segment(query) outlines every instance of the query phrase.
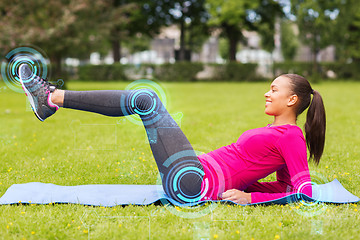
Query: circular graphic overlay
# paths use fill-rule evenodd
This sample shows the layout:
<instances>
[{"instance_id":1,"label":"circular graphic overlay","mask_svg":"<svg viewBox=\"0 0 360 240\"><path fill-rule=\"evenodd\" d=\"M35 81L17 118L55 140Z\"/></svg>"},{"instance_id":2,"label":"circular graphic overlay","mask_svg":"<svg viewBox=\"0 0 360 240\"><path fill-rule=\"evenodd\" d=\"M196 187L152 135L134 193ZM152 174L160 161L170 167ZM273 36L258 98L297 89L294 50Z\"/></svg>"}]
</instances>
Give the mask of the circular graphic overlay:
<instances>
[{"instance_id":1,"label":"circular graphic overlay","mask_svg":"<svg viewBox=\"0 0 360 240\"><path fill-rule=\"evenodd\" d=\"M47 63L45 58L45 54L40 50L35 49L32 47L19 47L14 49L4 56L6 60L3 60L1 66L1 74L4 81L7 86L12 90L16 92L23 93L23 90L20 82L19 75L19 67L23 64L27 64L30 68L33 74L27 79L23 79L23 81L31 81L34 77L36 75L46 80L48 74Z\"/></svg>"},{"instance_id":2,"label":"circular graphic overlay","mask_svg":"<svg viewBox=\"0 0 360 240\"><path fill-rule=\"evenodd\" d=\"M168 175L169 176L166 180L165 187L168 192L174 192L177 198L179 198L175 200L181 201L187 203L195 203L199 201L206 195L207 191L199 192L194 195L190 195L183 191L181 184L181 180L185 179L189 175L194 181L202 181L204 176L204 171L196 166L197 165L197 161L185 159L170 168ZM208 189L208 183L205 179L205 189ZM194 180L194 176L195 176L199 179L195 180Z\"/></svg>"},{"instance_id":3,"label":"circular graphic overlay","mask_svg":"<svg viewBox=\"0 0 360 240\"><path fill-rule=\"evenodd\" d=\"M324 184L328 182L326 178L321 174L314 171L310 171L311 180L307 181L301 181L302 178L308 176L308 173L305 171L296 175L291 181L299 183L293 188L296 189L296 201L291 203L299 215L310 217L318 215L324 212L327 208L325 204L319 201L323 193L317 189L316 185ZM306 197L302 193L303 189L309 186L309 183L312 187L312 197L313 201L311 201Z\"/></svg>"},{"instance_id":4,"label":"circular graphic overlay","mask_svg":"<svg viewBox=\"0 0 360 240\"><path fill-rule=\"evenodd\" d=\"M147 125L152 124L160 119L161 117L158 113L160 107L166 108L167 103L167 99L164 91L159 84L153 81L146 79L139 79L141 80L136 80L129 84L124 90L136 90L131 92L128 97L124 97L120 98L122 110L126 118L133 123L140 125ZM143 102L144 101L151 104L144 105ZM139 115L133 114L131 115L131 113L136 113Z\"/></svg>"},{"instance_id":5,"label":"circular graphic overlay","mask_svg":"<svg viewBox=\"0 0 360 240\"><path fill-rule=\"evenodd\" d=\"M193 157L194 150L185 150L170 156L163 164L164 167L171 167L169 174L170 177L165 180L165 187L163 184L163 188L172 188L173 192L175 192L177 198L181 199L186 204L179 204L179 202L173 199L160 198L160 200L167 210L176 215L183 218L199 218L211 213L216 208L218 204L212 201L204 202L202 201L210 200L207 196L217 195L217 191L223 192L224 188L224 175L220 167L215 160L205 153L204 158L206 157L206 164L203 165L204 170L207 169L207 172L213 172L207 177L202 169L194 167L194 160L185 159L188 157ZM196 196L188 196L182 192L179 186L179 179L186 177L187 174L196 174L203 179L200 193ZM157 181L157 185L162 185L162 179L159 174ZM220 185L214 191L213 184ZM196 151L194 151L198 155L202 154L200 152ZM162 190L159 195L163 194ZM177 162L175 165L171 164Z\"/></svg>"}]
</instances>

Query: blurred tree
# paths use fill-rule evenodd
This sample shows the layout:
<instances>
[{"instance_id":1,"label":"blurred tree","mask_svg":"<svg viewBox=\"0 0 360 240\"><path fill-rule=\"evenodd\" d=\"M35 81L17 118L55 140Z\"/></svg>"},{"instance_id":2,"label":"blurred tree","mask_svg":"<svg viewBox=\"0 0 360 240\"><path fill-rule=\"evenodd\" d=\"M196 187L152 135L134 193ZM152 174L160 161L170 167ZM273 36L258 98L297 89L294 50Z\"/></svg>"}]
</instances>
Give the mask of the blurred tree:
<instances>
[{"instance_id":1,"label":"blurred tree","mask_svg":"<svg viewBox=\"0 0 360 240\"><path fill-rule=\"evenodd\" d=\"M338 11L339 3L343 0L319 0L315 1L311 0L291 0L292 7L292 11L296 17L300 32L299 36L303 43L307 44L310 47L313 54L313 69L314 73L319 73L319 67L317 59L320 50L328 46L333 42L334 38L337 33L336 22Z\"/></svg>"},{"instance_id":2,"label":"blurred tree","mask_svg":"<svg viewBox=\"0 0 360 240\"><path fill-rule=\"evenodd\" d=\"M123 43L125 49L126 48L128 52L132 54L138 52L145 51L149 49L152 38L147 35L139 33L129 39Z\"/></svg>"},{"instance_id":3,"label":"blurred tree","mask_svg":"<svg viewBox=\"0 0 360 240\"><path fill-rule=\"evenodd\" d=\"M108 39L112 45L112 49L114 62L119 62L121 58L121 40L124 41L130 34L132 23L138 21L141 16L141 7L136 0L132 2L124 0L112 0L110 1L104 1L104 7L102 17L101 25L103 25L103 37Z\"/></svg>"},{"instance_id":4,"label":"blurred tree","mask_svg":"<svg viewBox=\"0 0 360 240\"><path fill-rule=\"evenodd\" d=\"M275 21L280 19L284 14L282 9L282 5L277 2L279 1L267 0L259 0L259 6L255 9L256 19L253 23L256 31L260 34L262 47L265 50L271 53L274 49L275 46L274 41L275 25Z\"/></svg>"},{"instance_id":5,"label":"blurred tree","mask_svg":"<svg viewBox=\"0 0 360 240\"><path fill-rule=\"evenodd\" d=\"M57 78L61 76L61 61L64 56L77 57L87 55L91 49L99 48L98 41L98 35L96 35L96 25L90 24L88 20L99 14L97 6L98 2L89 0L71 0L67 1L47 0L29 0L25 1L17 0L2 0L0 3L0 11L1 15L0 24L0 50L2 54L5 54L14 48L23 45L31 45L40 46L46 53L49 57L53 65L53 77Z\"/></svg>"},{"instance_id":6,"label":"blurred tree","mask_svg":"<svg viewBox=\"0 0 360 240\"><path fill-rule=\"evenodd\" d=\"M93 50L104 54L111 46L113 50L115 61L120 61L121 41L131 41L131 37L138 37L139 35L150 36L158 32L160 26L165 24L167 15L163 11L161 7L165 1L155 0L134 0L130 1L122 0L29 0L25 1L17 0L2 0L0 3L0 53L5 54L12 49L21 45L33 45L41 47L50 58L53 68L53 72L56 77L62 76L61 69L61 62L63 58L68 57L86 58Z\"/></svg>"},{"instance_id":7,"label":"blurred tree","mask_svg":"<svg viewBox=\"0 0 360 240\"><path fill-rule=\"evenodd\" d=\"M242 30L251 30L258 31L262 36L263 41L262 42L265 49L269 50L273 49L274 45L273 34L274 36L274 24L276 16L282 15L281 5L277 2L273 0L229 0L225 1L211 0L207 0L207 7L211 17L209 22L211 26L221 28L223 34L229 41L229 61L236 61L237 44L245 38L242 34Z\"/></svg>"},{"instance_id":8,"label":"blurred tree","mask_svg":"<svg viewBox=\"0 0 360 240\"><path fill-rule=\"evenodd\" d=\"M184 0L186 1L170 0L171 7L169 12L172 18L171 23L174 23L178 25L180 29L180 38L179 61L189 60L191 59L186 59L186 50L195 50L197 46L194 45L195 42L199 42L203 43L204 39L204 35L208 36L208 30L207 26L208 14L204 5L206 0ZM188 54L191 56L191 53Z\"/></svg>"},{"instance_id":9,"label":"blurred tree","mask_svg":"<svg viewBox=\"0 0 360 240\"><path fill-rule=\"evenodd\" d=\"M187 49L190 51L190 56L192 52L196 52L198 53L201 51L204 44L209 37L210 31L206 22L202 22L198 24L194 21L187 25L188 33L185 38L186 42Z\"/></svg>"},{"instance_id":10,"label":"blurred tree","mask_svg":"<svg viewBox=\"0 0 360 240\"><path fill-rule=\"evenodd\" d=\"M248 20L248 9L254 9L258 7L258 2L253 0L246 0L242 1L234 0L225 1L211 0L207 0L207 7L211 16L209 22L210 26L217 27L221 29L223 35L228 39L229 61L236 61L237 46L240 40L244 38L241 31L247 29L251 29L251 23L249 18Z\"/></svg>"},{"instance_id":11,"label":"blurred tree","mask_svg":"<svg viewBox=\"0 0 360 240\"><path fill-rule=\"evenodd\" d=\"M358 0L342 0L339 5L339 12L338 16L336 20L336 33L338 33L334 35L334 40L336 47L338 60L344 62L349 60L353 61L360 62L360 8L360 4Z\"/></svg>"},{"instance_id":12,"label":"blurred tree","mask_svg":"<svg viewBox=\"0 0 360 240\"><path fill-rule=\"evenodd\" d=\"M292 61L294 58L296 54L299 45L297 36L295 35L293 27L295 23L289 20L282 20L281 25L281 49L284 59L288 61Z\"/></svg>"},{"instance_id":13,"label":"blurred tree","mask_svg":"<svg viewBox=\"0 0 360 240\"><path fill-rule=\"evenodd\" d=\"M111 42L114 62L119 62L121 58L121 43L124 42L125 44L133 41L133 39L138 40L141 35L144 39L154 36L154 34L158 33L161 26L165 25L170 19L166 14L169 10L169 0L165 1L155 0L106 0L102 0L103 4L101 26L103 37L107 39Z\"/></svg>"}]
</instances>

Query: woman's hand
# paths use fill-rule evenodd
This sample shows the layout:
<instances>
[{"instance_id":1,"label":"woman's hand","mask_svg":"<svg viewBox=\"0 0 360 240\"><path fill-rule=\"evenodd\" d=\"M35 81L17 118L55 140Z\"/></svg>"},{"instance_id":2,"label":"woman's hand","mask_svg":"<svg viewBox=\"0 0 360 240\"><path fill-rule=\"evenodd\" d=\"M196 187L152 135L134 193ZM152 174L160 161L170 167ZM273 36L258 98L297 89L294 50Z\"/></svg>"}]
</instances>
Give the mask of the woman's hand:
<instances>
[{"instance_id":1,"label":"woman's hand","mask_svg":"<svg viewBox=\"0 0 360 240\"><path fill-rule=\"evenodd\" d=\"M230 200L236 203L241 204L246 204L251 203L251 193L246 193L237 189L230 189L220 194L221 199L224 200Z\"/></svg>"}]
</instances>

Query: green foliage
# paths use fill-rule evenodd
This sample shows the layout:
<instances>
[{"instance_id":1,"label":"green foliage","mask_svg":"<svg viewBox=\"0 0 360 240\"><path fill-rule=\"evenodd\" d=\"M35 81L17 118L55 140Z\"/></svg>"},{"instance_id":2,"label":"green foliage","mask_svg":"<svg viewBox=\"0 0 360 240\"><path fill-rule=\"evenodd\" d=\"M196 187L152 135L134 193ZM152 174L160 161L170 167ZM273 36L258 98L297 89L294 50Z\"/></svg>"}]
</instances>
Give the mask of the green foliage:
<instances>
[{"instance_id":1,"label":"green foliage","mask_svg":"<svg viewBox=\"0 0 360 240\"><path fill-rule=\"evenodd\" d=\"M180 39L179 60L181 61L186 60L186 50L198 52L209 35L209 31L207 23L209 16L206 10L205 5L205 0L190 0L184 1L180 0L169 0L168 3L170 8L168 12L163 12L169 16L169 24L176 24L180 30Z\"/></svg>"},{"instance_id":2,"label":"green foliage","mask_svg":"<svg viewBox=\"0 0 360 240\"><path fill-rule=\"evenodd\" d=\"M203 46L205 42L209 39L209 35L210 31L207 25L207 21L206 23L205 21L200 23L194 22L193 22L186 27L187 31L187 33L185 36L185 40L187 48L188 49L193 52L197 53L201 52Z\"/></svg>"},{"instance_id":3,"label":"green foliage","mask_svg":"<svg viewBox=\"0 0 360 240\"><path fill-rule=\"evenodd\" d=\"M342 0L324 1L302 0L292 0L292 9L295 14L297 18L297 23L299 27L300 33L300 37L304 43L308 44L313 50L320 49L324 48L330 44L333 37L336 32L335 24L335 20L330 13L336 10L338 6L338 3Z\"/></svg>"},{"instance_id":4,"label":"green foliage","mask_svg":"<svg viewBox=\"0 0 360 240\"><path fill-rule=\"evenodd\" d=\"M84 56L95 48L101 48L97 43L100 35L95 34L98 29L96 22L98 14L99 1L82 0L76 1L59 1L55 0L43 1L36 0L20 1L5 0L0 2L0 10L2 14L0 21L0 50L5 53L22 44L40 46L47 54L51 60L55 58L60 58L65 56L74 57ZM89 25L89 18L93 19L94 23Z\"/></svg>"},{"instance_id":5,"label":"green foliage","mask_svg":"<svg viewBox=\"0 0 360 240\"><path fill-rule=\"evenodd\" d=\"M228 39L221 37L223 38L219 38L219 52L220 56L224 59L229 59L229 46Z\"/></svg>"},{"instance_id":6,"label":"green foliage","mask_svg":"<svg viewBox=\"0 0 360 240\"><path fill-rule=\"evenodd\" d=\"M321 63L321 69L322 77L325 78L327 77L326 74L328 71L332 71L335 73L337 78L345 79L360 80L360 70L359 66L357 62L349 63L335 62L337 63Z\"/></svg>"},{"instance_id":7,"label":"green foliage","mask_svg":"<svg viewBox=\"0 0 360 240\"><path fill-rule=\"evenodd\" d=\"M154 77L159 80L162 81L196 81L196 77L195 79L197 73L203 70L203 64L201 63L185 62L179 62L172 64L168 63L160 65L158 65L155 69Z\"/></svg>"},{"instance_id":8,"label":"green foliage","mask_svg":"<svg viewBox=\"0 0 360 240\"><path fill-rule=\"evenodd\" d=\"M212 80L219 81L237 81L241 82L246 81L255 81L262 80L262 78L257 75L256 72L257 64L250 63L246 64L234 62L230 62L226 64L214 64L210 65L214 68L214 75Z\"/></svg>"},{"instance_id":9,"label":"green foliage","mask_svg":"<svg viewBox=\"0 0 360 240\"><path fill-rule=\"evenodd\" d=\"M124 66L119 63L114 63L116 64L108 65L87 65L79 66L78 69L78 78L83 81L100 81L119 80L126 80L127 78L125 74L125 71Z\"/></svg>"},{"instance_id":10,"label":"green foliage","mask_svg":"<svg viewBox=\"0 0 360 240\"><path fill-rule=\"evenodd\" d=\"M259 28L258 33L260 34L261 38L261 48L268 52L272 52L273 51L275 46L274 39L274 28L272 25L268 24L262 24L264 25L260 25Z\"/></svg>"},{"instance_id":11,"label":"green foliage","mask_svg":"<svg viewBox=\"0 0 360 240\"><path fill-rule=\"evenodd\" d=\"M249 0L241 1L234 0L224 1L220 2L216 0L207 0L207 4L208 10L211 16L209 23L214 26L218 26L224 23L224 24L233 25L239 27L238 30L240 30L247 16L247 10L254 9L258 7L258 2Z\"/></svg>"},{"instance_id":12,"label":"green foliage","mask_svg":"<svg viewBox=\"0 0 360 240\"><path fill-rule=\"evenodd\" d=\"M62 73L62 60L66 57L87 58L91 52L96 50L100 52L104 50L102 34L100 26L101 18L102 1L98 0L89 0L67 1L50 0L46 1L42 0L15 1L9 0L0 1L0 11L1 15L0 22L0 53L5 54L16 47L23 46L34 46L43 50L49 59L53 68L53 75L57 78L64 76Z\"/></svg>"},{"instance_id":13,"label":"green foliage","mask_svg":"<svg viewBox=\"0 0 360 240\"><path fill-rule=\"evenodd\" d=\"M238 42L244 40L242 33L243 30L253 30L258 31L263 38L263 46L268 50L273 48L273 43L274 23L276 16L282 16L282 11L279 3L275 1L251 0L241 0L243 1L235 0L222 1L214 0L207 0L207 7L211 17L209 21L210 26L219 28L229 41L229 61L235 61L236 59L237 46Z\"/></svg>"},{"instance_id":14,"label":"green foliage","mask_svg":"<svg viewBox=\"0 0 360 240\"><path fill-rule=\"evenodd\" d=\"M281 18L284 14L281 6L278 1L264 1L260 0L259 7L255 11L258 16L259 16L259 20L254 22L255 30L257 30L261 37L261 44L263 49L269 52L273 52L275 45L274 40L275 26L275 22Z\"/></svg>"},{"instance_id":15,"label":"green foliage","mask_svg":"<svg viewBox=\"0 0 360 240\"><path fill-rule=\"evenodd\" d=\"M351 60L359 62L360 60L360 5L357 0L343 0L339 6L339 14L336 23L336 33L333 40L336 46L337 54L339 61L346 62L349 60Z\"/></svg>"},{"instance_id":16,"label":"green foliage","mask_svg":"<svg viewBox=\"0 0 360 240\"><path fill-rule=\"evenodd\" d=\"M60 68L62 59L66 57L74 57L82 59L88 58L91 52L96 51L102 54L106 53L112 47L114 43L121 41L130 41L137 37L139 33L148 36L153 36L164 23L165 19L160 16L161 12L157 11L156 9L161 1L157 0L134 0L130 1L122 0L113 0L109 1L97 0L62 1L54 0L37 0L19 1L5 0L0 2L0 11L1 15L0 22L0 53L5 54L14 48L22 44L38 46L46 52L53 64ZM136 48L145 48L137 44ZM56 69L59 74L60 69Z\"/></svg>"},{"instance_id":17,"label":"green foliage","mask_svg":"<svg viewBox=\"0 0 360 240\"><path fill-rule=\"evenodd\" d=\"M314 72L319 70L318 65L316 58L320 50L330 45L333 41L338 33L337 26L336 22L337 22L335 13L338 9L339 4L342 0L323 1L303 0L291 0L292 6L292 11L296 16L299 29L300 33L299 35L302 42L310 47L314 57L313 62Z\"/></svg>"},{"instance_id":18,"label":"green foliage","mask_svg":"<svg viewBox=\"0 0 360 240\"><path fill-rule=\"evenodd\" d=\"M152 39L149 36L139 33L135 36L133 37L124 42L124 46L128 51L129 53L133 54L139 52L148 50L150 47L150 43Z\"/></svg>"},{"instance_id":19,"label":"green foliage","mask_svg":"<svg viewBox=\"0 0 360 240\"><path fill-rule=\"evenodd\" d=\"M234 61L236 60L237 45L240 40L244 38L241 31L250 29L251 25L252 25L248 18L248 10L257 8L259 5L257 1L249 0L241 1L235 0L223 1L219 2L218 0L207 0L207 5L208 11L211 17L209 21L210 26L219 28L222 30L222 34L228 39L229 43L229 60Z\"/></svg>"},{"instance_id":20,"label":"green foliage","mask_svg":"<svg viewBox=\"0 0 360 240\"><path fill-rule=\"evenodd\" d=\"M138 48L143 49L145 45L149 43L149 39L145 37L152 37L159 32L160 27L164 25L166 20L163 16L164 12L168 11L168 7L162 1L156 0L121 0L103 1L99 0L102 4L101 15L100 13L101 19L96 24L101 26L99 33L107 42L106 46L112 49L115 62L118 62L121 58L121 49L123 42L127 45L129 50L132 51ZM134 49L127 44L132 42L136 44L135 49ZM145 44L139 43L139 38L145 39Z\"/></svg>"},{"instance_id":21,"label":"green foliage","mask_svg":"<svg viewBox=\"0 0 360 240\"><path fill-rule=\"evenodd\" d=\"M293 28L294 24L292 21L284 20L281 23L281 48L283 56L285 60L285 61L289 61L293 60L296 54L299 44L298 39L294 32Z\"/></svg>"}]
</instances>

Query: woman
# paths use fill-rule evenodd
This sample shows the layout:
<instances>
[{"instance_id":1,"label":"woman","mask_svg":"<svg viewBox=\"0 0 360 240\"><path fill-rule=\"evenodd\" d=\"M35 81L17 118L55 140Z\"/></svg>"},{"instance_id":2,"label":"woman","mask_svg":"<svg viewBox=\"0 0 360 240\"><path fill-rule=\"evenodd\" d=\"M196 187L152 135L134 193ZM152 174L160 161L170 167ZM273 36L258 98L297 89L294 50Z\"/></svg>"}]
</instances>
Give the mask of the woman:
<instances>
[{"instance_id":1,"label":"woman","mask_svg":"<svg viewBox=\"0 0 360 240\"><path fill-rule=\"evenodd\" d=\"M146 89L136 90L73 91L60 90L46 81L34 75L28 65L22 64L19 70L20 81L36 116L42 121L56 112L60 107L93 112L114 117L138 114L142 121L148 136L150 146L159 170L164 190L166 194L175 200L184 203L193 202L201 200L215 200L220 199L229 200L239 203L257 203L280 198L290 194L300 192L312 197L311 181L308 166L306 144L310 152L310 158L319 163L324 147L326 122L324 106L320 94L312 89L307 79L295 74L287 74L277 77L272 83L266 95L265 113L274 116L274 122L265 127L249 130L243 133L236 142L203 155L197 156L191 145L177 124L168 113L155 92ZM305 125L306 141L300 128L296 125L297 117L310 105ZM277 182L256 182L276 171L277 175Z\"/></svg>"}]
</instances>

